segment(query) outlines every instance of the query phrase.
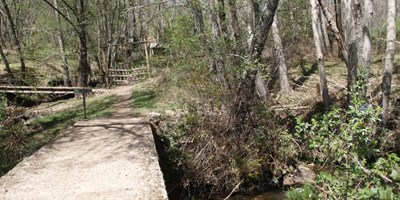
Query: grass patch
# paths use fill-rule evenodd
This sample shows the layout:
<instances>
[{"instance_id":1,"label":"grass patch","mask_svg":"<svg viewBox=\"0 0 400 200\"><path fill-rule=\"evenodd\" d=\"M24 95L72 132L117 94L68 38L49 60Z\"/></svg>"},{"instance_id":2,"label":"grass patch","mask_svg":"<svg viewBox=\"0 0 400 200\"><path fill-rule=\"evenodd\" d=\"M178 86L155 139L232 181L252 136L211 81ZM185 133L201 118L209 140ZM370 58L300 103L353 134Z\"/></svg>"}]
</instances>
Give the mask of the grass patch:
<instances>
[{"instance_id":1,"label":"grass patch","mask_svg":"<svg viewBox=\"0 0 400 200\"><path fill-rule=\"evenodd\" d=\"M146 109L152 109L156 108L156 102L157 104L156 97L156 92L153 90L149 89L147 90L136 90L132 92L133 102L133 108Z\"/></svg>"},{"instance_id":2,"label":"grass patch","mask_svg":"<svg viewBox=\"0 0 400 200\"><path fill-rule=\"evenodd\" d=\"M46 144L59 134L77 121L83 119L84 115L83 110L81 105L61 111L55 112L54 114L32 121L28 126L21 123L18 123L3 127L0 131L0 177L10 170L26 156L31 154ZM87 112L87 118L90 119L102 117L111 115L112 111L111 107L116 100L116 95L112 95L110 96L102 97L94 100L88 103Z\"/></svg>"},{"instance_id":3,"label":"grass patch","mask_svg":"<svg viewBox=\"0 0 400 200\"><path fill-rule=\"evenodd\" d=\"M164 85L156 83L153 83L150 81L140 83L133 89L132 94L132 99L131 103L134 113L145 114L151 112L156 112L163 113L167 110L176 110L179 106L175 101L168 97L171 93L170 88Z\"/></svg>"}]
</instances>

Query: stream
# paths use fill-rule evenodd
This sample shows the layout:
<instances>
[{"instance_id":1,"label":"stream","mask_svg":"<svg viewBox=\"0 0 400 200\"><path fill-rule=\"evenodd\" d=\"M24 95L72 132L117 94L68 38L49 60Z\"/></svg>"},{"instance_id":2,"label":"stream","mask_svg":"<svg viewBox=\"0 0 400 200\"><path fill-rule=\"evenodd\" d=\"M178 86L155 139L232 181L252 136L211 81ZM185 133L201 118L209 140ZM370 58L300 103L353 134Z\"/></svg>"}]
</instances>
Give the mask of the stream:
<instances>
[{"instance_id":1,"label":"stream","mask_svg":"<svg viewBox=\"0 0 400 200\"><path fill-rule=\"evenodd\" d=\"M285 193L281 191L278 191L274 192L267 192L257 195L252 196L248 196L238 195L230 197L229 200L280 200L285 199Z\"/></svg>"}]
</instances>

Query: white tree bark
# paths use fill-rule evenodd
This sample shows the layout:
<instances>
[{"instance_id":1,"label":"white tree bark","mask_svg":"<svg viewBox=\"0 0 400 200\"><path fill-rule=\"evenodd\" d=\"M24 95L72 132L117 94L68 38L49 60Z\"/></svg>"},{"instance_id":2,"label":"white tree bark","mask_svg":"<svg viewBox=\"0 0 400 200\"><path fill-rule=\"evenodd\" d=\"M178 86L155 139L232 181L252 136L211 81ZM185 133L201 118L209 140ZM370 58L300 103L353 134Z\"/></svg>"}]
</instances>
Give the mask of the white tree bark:
<instances>
[{"instance_id":1,"label":"white tree bark","mask_svg":"<svg viewBox=\"0 0 400 200\"><path fill-rule=\"evenodd\" d=\"M12 15L9 8L6 0L1 0L2 5L3 3L4 13L8 20L10 27L12 36L16 51L17 51L19 56L20 62L21 71L22 75L22 79L25 79L26 74L26 70L25 59L21 46L21 42L19 37L18 36L15 24L13 20Z\"/></svg>"},{"instance_id":2,"label":"white tree bark","mask_svg":"<svg viewBox=\"0 0 400 200\"><path fill-rule=\"evenodd\" d=\"M64 36L61 25L61 17L60 15L56 10L55 13L58 25L57 29L57 35L60 51L60 53L62 61L63 74L64 86L70 87L72 86L71 83L69 73L69 69L66 55L65 51L64 40ZM57 10L58 8L58 0L54 0L54 6Z\"/></svg>"},{"instance_id":3,"label":"white tree bark","mask_svg":"<svg viewBox=\"0 0 400 200\"><path fill-rule=\"evenodd\" d=\"M365 99L368 87L369 77L371 62L371 34L373 18L373 0L364 0L364 16L363 37L363 49L362 56L363 68L365 72L365 85L362 92L362 95Z\"/></svg>"},{"instance_id":4,"label":"white tree bark","mask_svg":"<svg viewBox=\"0 0 400 200\"><path fill-rule=\"evenodd\" d=\"M352 89L355 84L357 80L357 69L358 61L357 50L357 46L356 29L352 6L353 8L353 0L347 0L345 1L344 2L344 6L343 13L345 17L345 39L347 48L349 52L349 62L347 66L348 75L348 79L347 90L348 91L347 100L348 104L351 104L351 97L350 93L352 92Z\"/></svg>"},{"instance_id":5,"label":"white tree bark","mask_svg":"<svg viewBox=\"0 0 400 200\"><path fill-rule=\"evenodd\" d=\"M323 37L324 51L324 52L330 56L331 56L332 52L332 49L327 30L328 24L327 26L327 22L322 12L322 10L319 11L319 16L321 23L320 27L322 36Z\"/></svg>"},{"instance_id":6,"label":"white tree bark","mask_svg":"<svg viewBox=\"0 0 400 200\"><path fill-rule=\"evenodd\" d=\"M395 46L396 34L396 0L388 0L388 4L387 33L387 44L385 64L383 82L382 91L383 89L382 110L382 124L384 128L387 124L389 116L390 109L389 108L389 104L391 89L392 78L394 61Z\"/></svg>"},{"instance_id":7,"label":"white tree bark","mask_svg":"<svg viewBox=\"0 0 400 200\"><path fill-rule=\"evenodd\" d=\"M317 1L315 0L310 0L311 4L312 24L314 40L316 52L316 55L318 60L318 64L320 79L320 87L322 91L323 102L326 109L330 106L330 98L328 89L326 76L324 66L324 56L322 52L321 43L321 37L319 29L320 24L321 24L319 16L319 8L317 5Z\"/></svg>"},{"instance_id":8,"label":"white tree bark","mask_svg":"<svg viewBox=\"0 0 400 200\"><path fill-rule=\"evenodd\" d=\"M286 94L290 92L291 92L291 90L290 83L288 78L288 74L285 56L283 50L282 43L277 23L278 23L277 16L276 14L272 25L272 32L278 59L279 76L280 80L280 90L282 94Z\"/></svg>"},{"instance_id":9,"label":"white tree bark","mask_svg":"<svg viewBox=\"0 0 400 200\"><path fill-rule=\"evenodd\" d=\"M355 24L355 29L357 44L357 49L360 53L357 54L358 58L358 63L361 64L363 63L363 57L362 53L363 47L363 29L364 25L363 21L364 21L363 17L363 13L362 9L361 0L354 0L353 9Z\"/></svg>"}]
</instances>

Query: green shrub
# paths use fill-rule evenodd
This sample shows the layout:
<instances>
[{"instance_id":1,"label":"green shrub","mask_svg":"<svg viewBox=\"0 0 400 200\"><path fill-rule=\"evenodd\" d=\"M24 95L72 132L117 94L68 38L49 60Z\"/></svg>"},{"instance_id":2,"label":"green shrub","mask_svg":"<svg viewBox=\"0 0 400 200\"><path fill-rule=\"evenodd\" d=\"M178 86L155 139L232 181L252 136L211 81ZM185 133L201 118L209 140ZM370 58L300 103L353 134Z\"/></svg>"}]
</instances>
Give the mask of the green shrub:
<instances>
[{"instance_id":1,"label":"green shrub","mask_svg":"<svg viewBox=\"0 0 400 200\"><path fill-rule=\"evenodd\" d=\"M310 123L303 122L299 119L296 128L296 134L299 140L306 145L306 155L315 159L318 164L326 165L333 169L332 173L323 172L319 174L314 182L295 189L291 189L287 194L287 199L302 199L306 197L308 199L398 199L400 182L399 175L400 170L399 166L400 162L400 158L395 154L385 154L374 161L373 157L379 155L381 137L376 131L376 126L380 109L371 107L363 101L358 99L353 94L354 104L347 109L349 110L337 109L333 109L320 117L312 119Z\"/></svg>"},{"instance_id":2,"label":"green shrub","mask_svg":"<svg viewBox=\"0 0 400 200\"><path fill-rule=\"evenodd\" d=\"M0 122L4 120L5 116L5 112L6 100L3 96L3 95L0 94ZM1 122L0 125L1 127Z\"/></svg>"}]
</instances>

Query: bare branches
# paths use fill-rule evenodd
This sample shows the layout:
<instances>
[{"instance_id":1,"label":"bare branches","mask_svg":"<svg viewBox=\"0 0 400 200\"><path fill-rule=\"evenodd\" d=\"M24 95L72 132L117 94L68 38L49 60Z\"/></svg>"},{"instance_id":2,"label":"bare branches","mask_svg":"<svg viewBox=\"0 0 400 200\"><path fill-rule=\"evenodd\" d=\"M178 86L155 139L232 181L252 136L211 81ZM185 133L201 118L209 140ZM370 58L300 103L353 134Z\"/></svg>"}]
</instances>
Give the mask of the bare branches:
<instances>
[{"instance_id":1,"label":"bare branches","mask_svg":"<svg viewBox=\"0 0 400 200\"><path fill-rule=\"evenodd\" d=\"M76 33L79 33L79 30L77 28L77 24L76 24L73 22L62 12L51 3L47 0L41 0L44 2L57 12L64 20L70 24Z\"/></svg>"},{"instance_id":2,"label":"bare branches","mask_svg":"<svg viewBox=\"0 0 400 200\"><path fill-rule=\"evenodd\" d=\"M349 65L349 55L347 47L344 40L332 15L329 11L327 7L322 1L323 0L318 0L319 5L320 5L324 15L326 18L328 22L328 24L330 28L333 32L336 40L338 41L339 47L341 51L343 60L345 61L346 65Z\"/></svg>"}]
</instances>

